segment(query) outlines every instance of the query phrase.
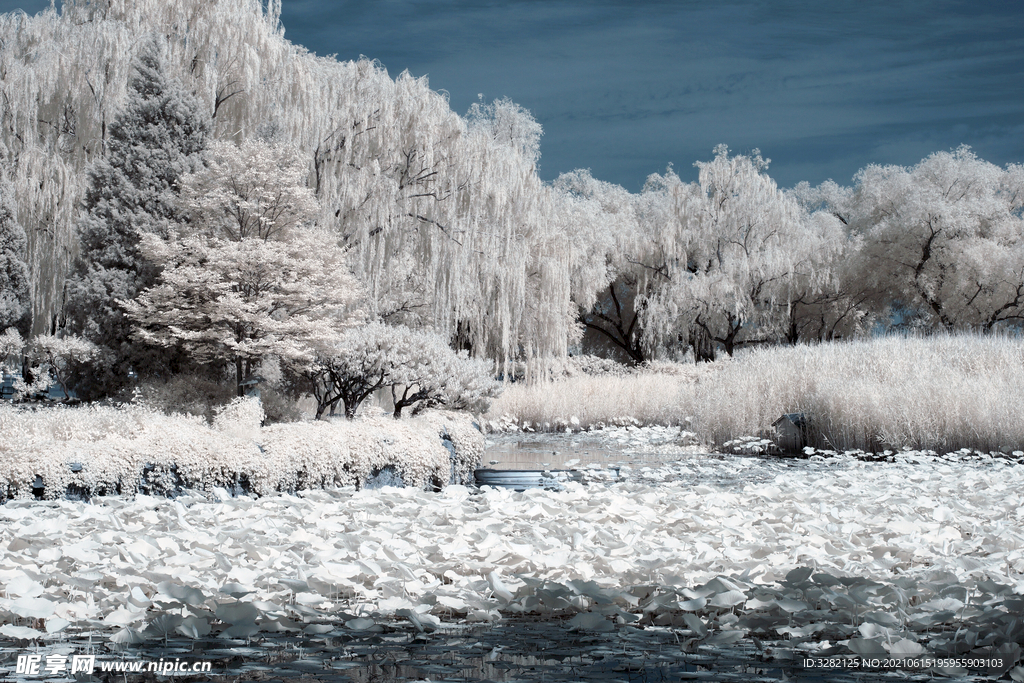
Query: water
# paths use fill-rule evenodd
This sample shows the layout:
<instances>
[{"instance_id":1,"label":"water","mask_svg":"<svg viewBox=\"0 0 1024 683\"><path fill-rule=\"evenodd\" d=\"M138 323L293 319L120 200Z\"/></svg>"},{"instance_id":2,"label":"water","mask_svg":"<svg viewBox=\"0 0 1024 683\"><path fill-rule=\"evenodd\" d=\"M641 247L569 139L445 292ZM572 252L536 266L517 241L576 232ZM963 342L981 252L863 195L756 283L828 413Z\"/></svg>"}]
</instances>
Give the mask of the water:
<instances>
[{"instance_id":1,"label":"water","mask_svg":"<svg viewBox=\"0 0 1024 683\"><path fill-rule=\"evenodd\" d=\"M602 468L626 465L631 467L656 466L699 454L706 450L694 441L691 434L678 428L666 427L628 427L570 433L527 433L523 432L488 434L481 468L512 470L532 470L543 469L560 470L596 466Z\"/></svg>"},{"instance_id":2,"label":"water","mask_svg":"<svg viewBox=\"0 0 1024 683\"><path fill-rule=\"evenodd\" d=\"M794 642L737 643L726 646L698 645L681 629L650 626L639 628L621 625L610 634L570 630L563 620L520 617L493 624L446 624L436 632L419 633L406 622L389 624L379 633L346 632L342 627L318 637L266 633L251 641L208 637L193 641L179 637L128 647L96 646L82 638L42 647L19 647L0 638L0 674L13 681L74 680L66 677L27 676L14 673L17 654L43 654L95 654L98 662L210 661L211 673L185 676L182 680L293 680L309 682L396 683L400 681L643 681L858 681L863 682L933 680L929 674L909 671L832 671L824 673L802 667L803 653ZM149 673L112 675L97 668L93 676L80 677L76 680L154 681L172 680ZM965 676L962 681L985 680L977 676Z\"/></svg>"}]
</instances>

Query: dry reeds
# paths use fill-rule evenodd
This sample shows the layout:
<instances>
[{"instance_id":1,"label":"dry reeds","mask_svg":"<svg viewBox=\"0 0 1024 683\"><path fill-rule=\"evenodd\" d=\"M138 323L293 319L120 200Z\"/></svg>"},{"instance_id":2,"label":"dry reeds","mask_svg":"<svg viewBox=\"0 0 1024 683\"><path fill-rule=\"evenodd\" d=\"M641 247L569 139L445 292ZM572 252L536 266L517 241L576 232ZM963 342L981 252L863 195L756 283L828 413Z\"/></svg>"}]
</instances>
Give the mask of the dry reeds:
<instances>
[{"instance_id":1,"label":"dry reeds","mask_svg":"<svg viewBox=\"0 0 1024 683\"><path fill-rule=\"evenodd\" d=\"M926 337L890 337L808 346L756 348L740 352L735 358L687 368L683 373L667 374L644 372L616 378L587 377L535 386L512 386L494 403L488 418L562 426L575 415L582 427L633 420L646 424L683 424L689 418L689 428L708 444L719 445L742 436L770 433L772 423L783 413L802 412L812 420L812 445L842 450L874 450L906 447L944 452L965 448L1009 453L1024 446L1024 340L1008 336L957 334Z\"/></svg>"}]
</instances>

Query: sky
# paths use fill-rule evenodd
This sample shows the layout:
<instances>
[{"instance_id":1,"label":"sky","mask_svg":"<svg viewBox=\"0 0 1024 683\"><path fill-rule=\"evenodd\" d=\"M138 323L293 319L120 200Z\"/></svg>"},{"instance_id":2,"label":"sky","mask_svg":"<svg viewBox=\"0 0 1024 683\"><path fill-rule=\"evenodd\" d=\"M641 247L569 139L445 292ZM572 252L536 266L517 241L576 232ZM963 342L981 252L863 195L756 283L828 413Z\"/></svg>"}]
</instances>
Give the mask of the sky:
<instances>
[{"instance_id":1,"label":"sky","mask_svg":"<svg viewBox=\"0 0 1024 683\"><path fill-rule=\"evenodd\" d=\"M772 161L768 173L784 188L805 180L815 185L829 179L849 186L856 172L869 163L911 165L933 152L970 145L978 156L999 165L1024 162L1024 13L1018 1L884 0L719 0L713 3L682 0L282 0L285 37L318 54L353 60L361 55L379 60L393 77L406 70L415 76L428 76L431 88L448 93L453 110L463 115L481 94L486 102L506 96L530 110L544 129L539 172L546 181L575 168L590 168L594 176L638 192L649 174L664 172L670 163L684 180L696 179L695 161L711 159L714 146L725 142L735 154L758 150ZM49 5L48 0L0 0L0 13L20 8L30 13Z\"/></svg>"}]
</instances>

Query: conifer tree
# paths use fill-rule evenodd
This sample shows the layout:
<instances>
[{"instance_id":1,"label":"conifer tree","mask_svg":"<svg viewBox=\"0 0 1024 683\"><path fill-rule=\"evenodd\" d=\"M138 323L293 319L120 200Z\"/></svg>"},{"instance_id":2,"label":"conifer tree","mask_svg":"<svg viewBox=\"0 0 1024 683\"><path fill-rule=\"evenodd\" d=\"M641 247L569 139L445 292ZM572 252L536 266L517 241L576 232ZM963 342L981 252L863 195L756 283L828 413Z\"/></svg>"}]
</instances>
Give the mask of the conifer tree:
<instances>
[{"instance_id":1,"label":"conifer tree","mask_svg":"<svg viewBox=\"0 0 1024 683\"><path fill-rule=\"evenodd\" d=\"M156 281L157 269L140 253L139 242L145 233L165 237L182 216L175 198L181 176L197 168L206 142L207 122L196 99L163 74L159 44L154 39L143 46L134 63L126 107L110 126L106 157L97 161L90 171L84 206L86 213L80 225L81 253L67 287L66 313L69 327L102 348L104 360L96 365L80 390L91 396L110 394L124 385L130 368L144 375L168 365L167 351L131 342L131 323L125 316L123 304Z\"/></svg>"},{"instance_id":2,"label":"conifer tree","mask_svg":"<svg viewBox=\"0 0 1024 683\"><path fill-rule=\"evenodd\" d=\"M26 257L27 241L25 231L17 222L11 208L12 204L9 185L0 177L0 239L0 332L10 327L16 327L21 334L27 334L30 315L30 289L29 269L25 261Z\"/></svg>"}]
</instances>

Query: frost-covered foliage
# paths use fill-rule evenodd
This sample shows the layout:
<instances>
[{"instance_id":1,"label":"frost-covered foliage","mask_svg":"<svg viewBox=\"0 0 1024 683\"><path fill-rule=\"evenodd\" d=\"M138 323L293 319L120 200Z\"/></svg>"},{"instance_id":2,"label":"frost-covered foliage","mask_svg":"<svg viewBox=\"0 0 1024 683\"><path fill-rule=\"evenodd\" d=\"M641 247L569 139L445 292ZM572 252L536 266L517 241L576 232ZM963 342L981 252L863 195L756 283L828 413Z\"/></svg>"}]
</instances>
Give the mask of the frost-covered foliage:
<instances>
[{"instance_id":1,"label":"frost-covered foliage","mask_svg":"<svg viewBox=\"0 0 1024 683\"><path fill-rule=\"evenodd\" d=\"M347 250L337 244L337 235L310 225L318 205L311 191L302 184L305 170L295 150L261 141L250 141L238 147L230 143L217 143L211 147L206 168L182 178L183 200L193 224L165 238L150 234L143 239L140 251L162 270L158 282L131 301L122 302L130 319L137 323L136 338L153 345L179 347L200 363L227 362L235 367L239 396L243 392L240 384L263 358L271 356L292 363L303 364L313 360L312 341L339 334L356 314L355 305L363 293L346 265Z\"/></svg>"},{"instance_id":2,"label":"frost-covered foliage","mask_svg":"<svg viewBox=\"0 0 1024 683\"><path fill-rule=\"evenodd\" d=\"M237 395L236 387L215 374L205 372L201 374L182 373L165 378L153 378L140 382L133 397L134 402L149 409L169 415L176 413L201 417L211 424L219 408L231 402Z\"/></svg>"},{"instance_id":3,"label":"frost-covered foliage","mask_svg":"<svg viewBox=\"0 0 1024 683\"><path fill-rule=\"evenodd\" d=\"M295 230L287 239L270 241L253 238L236 241L191 237L166 241L150 237L142 248L156 263L167 264L157 284L140 294L135 301L124 302L129 315L137 324L137 336L148 343L180 347L199 362L228 362L236 368L236 383L241 382L264 357L272 356L298 364L312 359L313 340L339 333L348 323L361 290L345 268L344 251L332 243L333 237L318 229Z\"/></svg>"},{"instance_id":4,"label":"frost-covered foliage","mask_svg":"<svg viewBox=\"0 0 1024 683\"><path fill-rule=\"evenodd\" d=\"M656 219L665 223L655 243L656 255L651 262L659 279L642 303L642 320L650 344L699 335L719 343L730 356L744 343L772 341L782 337L787 326L789 305L798 289L816 293L818 283L830 270L828 262L844 238L841 230L824 233L808 231L804 214L796 200L780 190L766 172L768 163L756 150L752 156L730 156L726 145L719 145L711 162L698 162L699 178L697 184L682 184L674 173L650 177L648 191L662 196L663 206Z\"/></svg>"},{"instance_id":5,"label":"frost-covered foliage","mask_svg":"<svg viewBox=\"0 0 1024 683\"><path fill-rule=\"evenodd\" d=\"M990 330L1007 322L1018 326L1024 318L1024 219L1020 216L1024 203L1024 167L1015 164L1003 169L980 159L965 145L953 151L932 154L912 168L871 165L857 173L853 195L835 209L846 214L853 231L865 237L860 272L883 296L876 296L874 306L890 306L895 298L903 317L915 319L925 328Z\"/></svg>"},{"instance_id":6,"label":"frost-covered foliage","mask_svg":"<svg viewBox=\"0 0 1024 683\"><path fill-rule=\"evenodd\" d=\"M343 402L346 416L353 419L360 404L375 390L391 387L394 406L394 417L399 418L404 408L414 406L419 410L431 406L444 406L450 408L467 408L483 402L482 409L486 410L486 399L496 396L501 386L492 378L493 365L488 361L470 358L466 353L453 351L441 336L435 333L375 322L351 329L340 337L321 346L316 361L307 372L318 404L317 418L339 401Z\"/></svg>"},{"instance_id":7,"label":"frost-covered foliage","mask_svg":"<svg viewBox=\"0 0 1024 683\"><path fill-rule=\"evenodd\" d=\"M258 401L240 397L217 412L212 426L200 416L166 415L141 406L64 408L59 406L27 410L5 403L0 408L0 498L30 498L36 475L43 479L46 498L61 498L69 489L95 495L143 491L172 495L186 488L210 491L216 488L246 489L257 495L327 486L356 485L387 466L395 469L408 486L444 486L456 475L456 482L468 482L483 452L483 438L466 417L451 413L431 412L397 424L382 416L354 421L279 424L260 428L264 415ZM455 459L442 443L442 437L454 443ZM81 464L80 472L71 470L74 463Z\"/></svg>"},{"instance_id":8,"label":"frost-covered foliage","mask_svg":"<svg viewBox=\"0 0 1024 683\"><path fill-rule=\"evenodd\" d=\"M0 336L0 368L8 370L20 365L20 357L24 349L25 343L23 338L16 328L8 327Z\"/></svg>"},{"instance_id":9,"label":"frost-covered foliage","mask_svg":"<svg viewBox=\"0 0 1024 683\"><path fill-rule=\"evenodd\" d=\"M432 332L403 329L394 329L397 338L395 362L389 380L396 419L400 418L402 410L407 407L414 407L416 412L432 406L443 406L450 409L476 408L478 412L486 411L490 399L500 394L501 386L493 377L494 364L486 359L470 358L467 351L454 352L440 335Z\"/></svg>"},{"instance_id":10,"label":"frost-covered foliage","mask_svg":"<svg viewBox=\"0 0 1024 683\"><path fill-rule=\"evenodd\" d=\"M17 327L22 334L28 334L31 311L30 284L30 275L27 263L27 239L25 231L16 220L13 187L0 166L0 332L10 327Z\"/></svg>"},{"instance_id":11,"label":"frost-covered foliage","mask_svg":"<svg viewBox=\"0 0 1024 683\"><path fill-rule=\"evenodd\" d=\"M506 98L499 99L489 104L483 102L481 97L482 101L472 104L466 118L471 130L479 130L497 142L508 146L518 151L526 158L536 163L540 157L540 139L543 133L542 127L533 117L528 110Z\"/></svg>"},{"instance_id":12,"label":"frost-covered foliage","mask_svg":"<svg viewBox=\"0 0 1024 683\"><path fill-rule=\"evenodd\" d=\"M678 357L688 346L697 360L713 360L719 345L728 353L748 343L798 339L802 330L800 302L818 305L836 299L836 269L848 244L841 222L829 212L808 210L793 197L778 189L766 171L768 162L758 154L730 156L725 145L719 145L711 162L698 162L699 182L686 184L671 168L664 175L652 174L640 195L632 195L622 188L593 179L587 172L577 171L562 176L554 183L576 215L571 218L591 269L579 271L579 287L574 295L587 331L585 346L639 365L650 359Z\"/></svg>"},{"instance_id":13,"label":"frost-covered foliage","mask_svg":"<svg viewBox=\"0 0 1024 683\"><path fill-rule=\"evenodd\" d=\"M296 148L262 139L248 139L239 144L215 140L204 154L204 167L181 178L181 199L194 230L208 236L237 242L252 238L268 241L283 240L291 233L305 228L316 219L319 208L313 192L305 184L308 171L307 162Z\"/></svg>"},{"instance_id":14,"label":"frost-covered foliage","mask_svg":"<svg viewBox=\"0 0 1024 683\"><path fill-rule=\"evenodd\" d=\"M647 236L642 234L643 207L638 197L629 193L622 187L594 179L588 170L579 170L560 175L553 187L558 191L562 220L572 225L573 240L581 255L572 280L572 300L578 307L581 324L592 337L584 338L589 347L600 350L603 355L620 356L634 364L643 362L647 358L643 342L643 329L634 307L637 292L645 286L643 252L647 247Z\"/></svg>"},{"instance_id":15,"label":"frost-covered foliage","mask_svg":"<svg viewBox=\"0 0 1024 683\"><path fill-rule=\"evenodd\" d=\"M346 418L353 419L360 404L373 392L386 386L394 366L397 336L391 327L377 321L348 330L339 338L331 340L318 349L315 361L307 370L307 376L311 383L311 390L317 402L316 420L320 419L329 406L333 411L339 401L343 402Z\"/></svg>"},{"instance_id":16,"label":"frost-covered foliage","mask_svg":"<svg viewBox=\"0 0 1024 683\"><path fill-rule=\"evenodd\" d=\"M954 335L925 338L892 337L807 346L755 348L711 364L682 364L678 373L641 372L625 377L574 378L553 384L511 385L493 405L486 419L518 425L551 426L567 424L576 416L581 428L630 420L645 424L687 424L709 448L752 435L772 436L772 424L783 414L798 412L811 416L815 429L812 438L820 448L873 450L906 447L946 452L965 447L1007 453L1024 448L1024 349L1016 337Z\"/></svg>"},{"instance_id":17,"label":"frost-covered foliage","mask_svg":"<svg viewBox=\"0 0 1024 683\"><path fill-rule=\"evenodd\" d=\"M89 364L97 358L100 352L99 348L89 340L73 335L41 335L34 338L28 348L28 354L34 373L40 380L53 381L59 386L66 397L71 397L70 377L73 369Z\"/></svg>"},{"instance_id":18,"label":"frost-covered foliage","mask_svg":"<svg viewBox=\"0 0 1024 683\"><path fill-rule=\"evenodd\" d=\"M140 240L145 236L167 236L184 217L174 198L181 177L193 170L206 143L207 117L200 112L200 103L165 73L160 44L155 38L147 41L133 64L128 101L109 127L109 135L102 140L104 154L89 169L89 185L83 200L84 216L80 225L80 254L68 283L65 311L68 329L103 347L103 360L80 378L91 396L114 393L126 383L129 369L143 375L165 371L172 362L168 353L131 341L131 326L122 304L153 284L161 266L139 251Z\"/></svg>"}]
</instances>

